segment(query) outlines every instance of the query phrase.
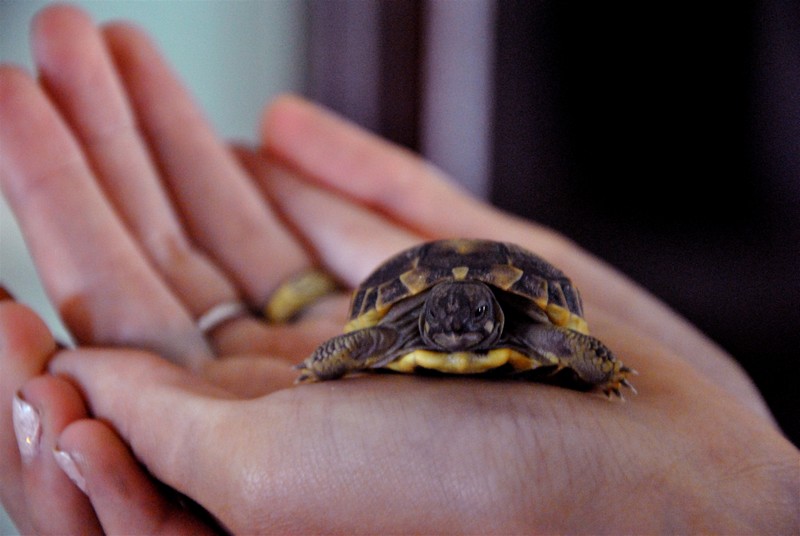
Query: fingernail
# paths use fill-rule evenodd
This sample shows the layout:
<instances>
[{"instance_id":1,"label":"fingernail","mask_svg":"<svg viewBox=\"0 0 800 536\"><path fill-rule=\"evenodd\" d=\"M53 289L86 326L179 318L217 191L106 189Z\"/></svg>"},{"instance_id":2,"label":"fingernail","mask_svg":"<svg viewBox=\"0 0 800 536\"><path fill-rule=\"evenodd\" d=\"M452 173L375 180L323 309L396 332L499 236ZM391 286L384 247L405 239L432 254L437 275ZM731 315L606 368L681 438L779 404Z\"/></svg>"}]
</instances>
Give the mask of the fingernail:
<instances>
[{"instance_id":1,"label":"fingernail","mask_svg":"<svg viewBox=\"0 0 800 536\"><path fill-rule=\"evenodd\" d=\"M19 449L23 462L27 463L33 460L38 453L41 434L41 422L39 414L35 408L22 398L21 394L17 393L14 398L12 412L14 429Z\"/></svg>"},{"instance_id":2,"label":"fingernail","mask_svg":"<svg viewBox=\"0 0 800 536\"><path fill-rule=\"evenodd\" d=\"M54 457L56 462L73 483L85 494L87 493L86 488L86 481L72 455L65 451L56 448L53 452Z\"/></svg>"}]
</instances>

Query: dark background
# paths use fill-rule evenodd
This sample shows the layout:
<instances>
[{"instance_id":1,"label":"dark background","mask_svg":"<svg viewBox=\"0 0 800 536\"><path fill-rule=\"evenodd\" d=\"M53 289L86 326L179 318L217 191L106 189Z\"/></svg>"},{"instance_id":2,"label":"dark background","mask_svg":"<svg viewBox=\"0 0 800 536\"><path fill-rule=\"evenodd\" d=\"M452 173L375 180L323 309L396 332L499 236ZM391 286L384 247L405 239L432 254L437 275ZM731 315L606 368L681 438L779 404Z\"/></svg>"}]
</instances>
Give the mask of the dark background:
<instances>
[{"instance_id":1,"label":"dark background","mask_svg":"<svg viewBox=\"0 0 800 536\"><path fill-rule=\"evenodd\" d=\"M492 200L495 204L558 229L647 287L729 351L753 378L789 437L800 445L798 393L800 376L800 110L800 2L728 2L717 6L701 2L688 6L660 3L614 9L604 2L579 9L560 2L500 2L498 16L494 166Z\"/></svg>"},{"instance_id":2,"label":"dark background","mask_svg":"<svg viewBox=\"0 0 800 536\"><path fill-rule=\"evenodd\" d=\"M789 0L678 3L672 2L566 2L539 0L495 1L491 201L496 205L556 229L620 269L681 313L735 357L756 383L788 437L799 446L800 336L800 2ZM312 57L312 97L358 120L367 87L353 58L373 49L379 68L371 109L375 118L365 126L396 142L419 151L426 25L431 7L423 0L393 0L375 3L352 0L312 0L312 50L317 50L317 69ZM368 47L349 44L363 29L372 40Z\"/></svg>"}]
</instances>

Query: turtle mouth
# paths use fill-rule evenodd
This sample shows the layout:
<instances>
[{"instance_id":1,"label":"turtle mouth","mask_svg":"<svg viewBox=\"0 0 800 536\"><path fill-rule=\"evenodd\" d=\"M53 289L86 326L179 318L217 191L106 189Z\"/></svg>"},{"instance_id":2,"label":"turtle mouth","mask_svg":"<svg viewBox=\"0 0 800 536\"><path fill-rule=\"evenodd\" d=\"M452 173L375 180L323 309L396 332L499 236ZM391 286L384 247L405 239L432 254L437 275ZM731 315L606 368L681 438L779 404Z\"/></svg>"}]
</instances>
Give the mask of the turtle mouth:
<instances>
[{"instance_id":1,"label":"turtle mouth","mask_svg":"<svg viewBox=\"0 0 800 536\"><path fill-rule=\"evenodd\" d=\"M468 332L464 333L450 332L434 334L431 340L440 348L447 351L463 351L472 349L479 345L485 338L486 334L482 332Z\"/></svg>"}]
</instances>

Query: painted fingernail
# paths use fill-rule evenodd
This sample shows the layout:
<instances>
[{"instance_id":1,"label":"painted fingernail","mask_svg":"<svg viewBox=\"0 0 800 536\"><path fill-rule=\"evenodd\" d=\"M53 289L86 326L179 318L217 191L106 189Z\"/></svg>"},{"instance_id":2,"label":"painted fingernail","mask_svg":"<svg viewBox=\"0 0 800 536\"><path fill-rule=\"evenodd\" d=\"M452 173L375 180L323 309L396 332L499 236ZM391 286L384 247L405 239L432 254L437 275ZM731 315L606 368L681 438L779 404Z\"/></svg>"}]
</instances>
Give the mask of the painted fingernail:
<instances>
[{"instance_id":1,"label":"painted fingernail","mask_svg":"<svg viewBox=\"0 0 800 536\"><path fill-rule=\"evenodd\" d=\"M19 449L23 462L27 463L33 460L38 453L41 435L41 420L39 414L35 408L22 398L21 394L17 393L14 398L12 412L14 429Z\"/></svg>"},{"instance_id":2,"label":"painted fingernail","mask_svg":"<svg viewBox=\"0 0 800 536\"><path fill-rule=\"evenodd\" d=\"M86 495L86 481L78 465L72 455L65 451L56 448L53 452L54 457L56 462L59 466L75 485Z\"/></svg>"}]
</instances>

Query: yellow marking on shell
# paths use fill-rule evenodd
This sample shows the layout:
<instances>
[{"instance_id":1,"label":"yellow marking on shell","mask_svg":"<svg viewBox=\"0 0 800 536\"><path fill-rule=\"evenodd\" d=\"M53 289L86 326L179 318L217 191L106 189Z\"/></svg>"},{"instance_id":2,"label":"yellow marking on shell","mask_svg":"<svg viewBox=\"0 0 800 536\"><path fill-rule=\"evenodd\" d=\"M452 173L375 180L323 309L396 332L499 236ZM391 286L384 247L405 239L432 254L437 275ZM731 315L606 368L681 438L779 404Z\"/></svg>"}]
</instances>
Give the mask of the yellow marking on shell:
<instances>
[{"instance_id":1,"label":"yellow marking on shell","mask_svg":"<svg viewBox=\"0 0 800 536\"><path fill-rule=\"evenodd\" d=\"M383 285L369 291L378 293L374 307L368 310L346 324L343 332L349 332L376 325L385 315L390 308L392 304L388 304L384 301L382 292ZM429 271L421 268L413 268L400 275L399 279L408 291L409 295L415 295L425 290L428 286ZM368 296L364 296L364 301L368 302Z\"/></svg>"},{"instance_id":2,"label":"yellow marking on shell","mask_svg":"<svg viewBox=\"0 0 800 536\"><path fill-rule=\"evenodd\" d=\"M476 241L471 239L454 239L449 241L449 245L458 253L462 255L472 252L478 244L480 243Z\"/></svg>"},{"instance_id":3,"label":"yellow marking on shell","mask_svg":"<svg viewBox=\"0 0 800 536\"><path fill-rule=\"evenodd\" d=\"M548 304L546 310L547 315L555 325L561 326L565 326L569 319L570 315L569 311L560 306L552 304Z\"/></svg>"},{"instance_id":4,"label":"yellow marking on shell","mask_svg":"<svg viewBox=\"0 0 800 536\"><path fill-rule=\"evenodd\" d=\"M427 288L428 284L428 271L420 268L415 268L400 275L399 279L408 290L413 294L417 294Z\"/></svg>"},{"instance_id":5,"label":"yellow marking on shell","mask_svg":"<svg viewBox=\"0 0 800 536\"><path fill-rule=\"evenodd\" d=\"M529 356L509 348L502 348L493 350L489 353L498 353L498 358L505 357L507 363L510 364L515 371L525 371L534 369L543 364L540 361L533 359Z\"/></svg>"},{"instance_id":6,"label":"yellow marking on shell","mask_svg":"<svg viewBox=\"0 0 800 536\"><path fill-rule=\"evenodd\" d=\"M356 318L350 321L345 325L344 332L346 333L360 329L376 325L380 319L384 316L384 313L376 309L372 309Z\"/></svg>"},{"instance_id":7,"label":"yellow marking on shell","mask_svg":"<svg viewBox=\"0 0 800 536\"><path fill-rule=\"evenodd\" d=\"M548 300L546 296L542 296L542 297L533 298L534 303L541 309L544 311L546 311L548 304Z\"/></svg>"},{"instance_id":8,"label":"yellow marking on shell","mask_svg":"<svg viewBox=\"0 0 800 536\"><path fill-rule=\"evenodd\" d=\"M459 281L465 279L469 271L469 267L465 266L460 266L452 269L452 273L455 280Z\"/></svg>"},{"instance_id":9,"label":"yellow marking on shell","mask_svg":"<svg viewBox=\"0 0 800 536\"><path fill-rule=\"evenodd\" d=\"M494 285L504 290L508 290L524 275L524 271L510 265L495 265L491 271L492 276L491 279ZM541 307L545 307L543 303ZM544 302L546 305L546 298Z\"/></svg>"},{"instance_id":10,"label":"yellow marking on shell","mask_svg":"<svg viewBox=\"0 0 800 536\"><path fill-rule=\"evenodd\" d=\"M412 373L416 367L416 354L424 350L418 350L405 355L385 365L384 368L403 373Z\"/></svg>"},{"instance_id":11,"label":"yellow marking on shell","mask_svg":"<svg viewBox=\"0 0 800 536\"><path fill-rule=\"evenodd\" d=\"M589 335L589 330L587 322L581 317L577 316L573 314L570 314L570 317L564 327L576 331L585 335Z\"/></svg>"},{"instance_id":12,"label":"yellow marking on shell","mask_svg":"<svg viewBox=\"0 0 800 536\"><path fill-rule=\"evenodd\" d=\"M530 370L542 364L521 353L509 348L498 348L485 353L459 352L448 353L425 350L415 350L388 364L384 367L397 372L410 373L418 367L434 370L445 373L456 374L474 374L483 373L509 363L517 371Z\"/></svg>"},{"instance_id":13,"label":"yellow marking on shell","mask_svg":"<svg viewBox=\"0 0 800 536\"><path fill-rule=\"evenodd\" d=\"M545 308L546 314L555 325L564 327L587 335L589 334L588 325L585 320L581 317L573 314L568 310L559 305L551 304L547 304Z\"/></svg>"},{"instance_id":14,"label":"yellow marking on shell","mask_svg":"<svg viewBox=\"0 0 800 536\"><path fill-rule=\"evenodd\" d=\"M416 350L386 365L386 368L400 372L413 372L416 367L420 367L446 373L460 374L479 373L499 367L507 362L507 357L492 351L486 354L478 354L467 352L458 352L450 353L425 350Z\"/></svg>"},{"instance_id":15,"label":"yellow marking on shell","mask_svg":"<svg viewBox=\"0 0 800 536\"><path fill-rule=\"evenodd\" d=\"M479 374L502 366L508 363L517 371L531 370L543 365L558 364L558 359L551 363L542 363L510 348L497 348L484 354L478 354L471 352L435 352L431 350L415 350L383 366L396 372L413 372L418 367L434 370L448 374Z\"/></svg>"}]
</instances>

